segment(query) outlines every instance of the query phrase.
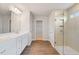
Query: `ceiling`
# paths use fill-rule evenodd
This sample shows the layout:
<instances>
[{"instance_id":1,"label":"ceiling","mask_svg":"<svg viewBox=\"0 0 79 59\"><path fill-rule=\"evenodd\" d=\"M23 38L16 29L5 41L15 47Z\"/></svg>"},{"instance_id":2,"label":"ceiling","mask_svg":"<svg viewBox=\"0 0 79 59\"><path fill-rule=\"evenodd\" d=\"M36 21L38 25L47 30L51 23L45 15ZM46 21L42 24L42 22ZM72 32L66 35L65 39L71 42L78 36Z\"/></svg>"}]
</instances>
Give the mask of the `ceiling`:
<instances>
[{"instance_id":1,"label":"ceiling","mask_svg":"<svg viewBox=\"0 0 79 59\"><path fill-rule=\"evenodd\" d=\"M17 4L18 3L14 4L20 6L24 8L28 8L33 14L34 15L47 16L49 15L52 10L57 9L66 9L72 6L74 3L23 3ZM15 5L13 4L0 3L0 9L1 13L3 11L6 12L7 12L10 6L11 5ZM21 9L22 9L22 8L21 7ZM2 11L1 11L1 10L2 10Z\"/></svg>"},{"instance_id":2,"label":"ceiling","mask_svg":"<svg viewBox=\"0 0 79 59\"><path fill-rule=\"evenodd\" d=\"M34 15L35 15L48 16L52 10L57 9L66 9L72 6L74 4L72 3L29 3L24 5L27 6L31 11Z\"/></svg>"}]
</instances>

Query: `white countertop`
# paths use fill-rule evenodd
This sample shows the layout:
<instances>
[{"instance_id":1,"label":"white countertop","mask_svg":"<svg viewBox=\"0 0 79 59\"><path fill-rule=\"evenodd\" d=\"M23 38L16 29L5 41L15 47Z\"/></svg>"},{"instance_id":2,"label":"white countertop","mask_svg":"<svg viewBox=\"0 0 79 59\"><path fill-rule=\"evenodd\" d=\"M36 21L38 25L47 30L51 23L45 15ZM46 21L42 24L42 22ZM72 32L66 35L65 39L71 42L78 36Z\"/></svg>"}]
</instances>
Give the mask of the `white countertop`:
<instances>
[{"instance_id":1,"label":"white countertop","mask_svg":"<svg viewBox=\"0 0 79 59\"><path fill-rule=\"evenodd\" d=\"M0 34L0 42L3 42L7 40L15 38L25 34L27 33L3 33L5 34Z\"/></svg>"}]
</instances>

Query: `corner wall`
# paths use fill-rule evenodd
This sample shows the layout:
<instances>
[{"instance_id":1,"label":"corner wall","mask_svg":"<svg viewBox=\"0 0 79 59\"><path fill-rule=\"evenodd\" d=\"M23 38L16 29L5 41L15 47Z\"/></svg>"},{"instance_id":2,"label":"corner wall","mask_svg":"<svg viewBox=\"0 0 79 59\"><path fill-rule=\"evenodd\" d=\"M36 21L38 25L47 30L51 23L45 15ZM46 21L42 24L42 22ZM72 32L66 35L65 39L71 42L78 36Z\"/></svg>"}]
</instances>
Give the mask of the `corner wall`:
<instances>
[{"instance_id":1,"label":"corner wall","mask_svg":"<svg viewBox=\"0 0 79 59\"><path fill-rule=\"evenodd\" d=\"M49 24L48 22L49 26L49 30L48 28L49 32L49 40L51 43L53 47L54 45L54 38L55 40L54 36L55 24L54 19L55 21L55 13L56 12L52 11L49 17Z\"/></svg>"}]
</instances>

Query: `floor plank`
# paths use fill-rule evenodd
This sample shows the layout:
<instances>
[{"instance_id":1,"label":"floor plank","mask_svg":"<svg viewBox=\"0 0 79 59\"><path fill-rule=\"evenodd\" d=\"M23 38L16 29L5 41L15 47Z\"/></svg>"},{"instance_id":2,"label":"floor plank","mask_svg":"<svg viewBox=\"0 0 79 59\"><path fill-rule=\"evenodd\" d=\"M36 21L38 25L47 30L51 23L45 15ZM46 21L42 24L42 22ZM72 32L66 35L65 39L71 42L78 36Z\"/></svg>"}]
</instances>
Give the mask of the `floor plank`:
<instances>
[{"instance_id":1,"label":"floor plank","mask_svg":"<svg viewBox=\"0 0 79 59\"><path fill-rule=\"evenodd\" d=\"M35 40L37 41L33 41L31 45L31 46L26 47L23 52L22 55L59 55L59 54L51 45L49 41Z\"/></svg>"}]
</instances>

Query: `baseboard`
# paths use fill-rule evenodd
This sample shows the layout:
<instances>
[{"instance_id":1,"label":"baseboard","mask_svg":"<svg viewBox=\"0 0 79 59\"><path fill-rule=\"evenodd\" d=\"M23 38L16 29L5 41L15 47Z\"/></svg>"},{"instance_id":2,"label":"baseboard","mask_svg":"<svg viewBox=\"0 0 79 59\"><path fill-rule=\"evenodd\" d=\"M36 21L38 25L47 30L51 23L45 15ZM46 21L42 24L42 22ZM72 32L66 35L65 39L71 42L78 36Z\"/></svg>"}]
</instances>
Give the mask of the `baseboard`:
<instances>
[{"instance_id":1,"label":"baseboard","mask_svg":"<svg viewBox=\"0 0 79 59\"><path fill-rule=\"evenodd\" d=\"M54 43L50 41L49 42L51 43L52 47L54 47Z\"/></svg>"},{"instance_id":2,"label":"baseboard","mask_svg":"<svg viewBox=\"0 0 79 59\"><path fill-rule=\"evenodd\" d=\"M30 46L32 42L31 40L27 45L28 46Z\"/></svg>"}]
</instances>

